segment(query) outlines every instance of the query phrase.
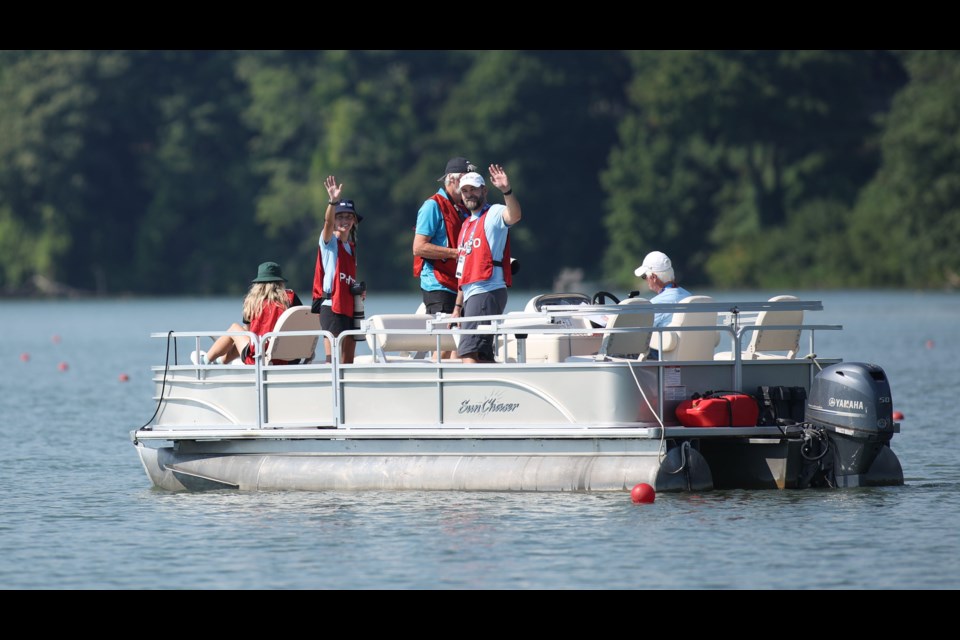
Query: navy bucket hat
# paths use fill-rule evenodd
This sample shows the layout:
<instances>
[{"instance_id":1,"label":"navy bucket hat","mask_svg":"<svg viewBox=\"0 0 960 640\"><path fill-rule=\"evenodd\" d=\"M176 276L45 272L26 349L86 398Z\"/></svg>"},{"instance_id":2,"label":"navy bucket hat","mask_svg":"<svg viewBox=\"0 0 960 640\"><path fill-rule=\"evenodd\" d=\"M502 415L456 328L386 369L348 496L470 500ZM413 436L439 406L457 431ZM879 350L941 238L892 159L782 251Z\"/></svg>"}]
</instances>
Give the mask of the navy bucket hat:
<instances>
[{"instance_id":1,"label":"navy bucket hat","mask_svg":"<svg viewBox=\"0 0 960 640\"><path fill-rule=\"evenodd\" d=\"M352 213L355 215L358 225L364 218L358 214L353 200L344 199L339 201L335 207L335 214L344 212L348 213Z\"/></svg>"}]
</instances>

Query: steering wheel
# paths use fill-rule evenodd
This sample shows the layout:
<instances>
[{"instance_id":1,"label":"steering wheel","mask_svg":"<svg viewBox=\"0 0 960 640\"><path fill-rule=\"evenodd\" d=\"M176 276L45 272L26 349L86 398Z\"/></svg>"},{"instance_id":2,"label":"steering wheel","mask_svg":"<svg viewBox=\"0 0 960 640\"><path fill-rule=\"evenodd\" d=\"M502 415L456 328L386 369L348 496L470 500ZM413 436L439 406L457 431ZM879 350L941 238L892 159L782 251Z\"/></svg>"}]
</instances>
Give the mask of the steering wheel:
<instances>
[{"instance_id":1,"label":"steering wheel","mask_svg":"<svg viewBox=\"0 0 960 640\"><path fill-rule=\"evenodd\" d=\"M611 293L604 291L599 291L594 294L591 300L592 304L607 304L606 299L609 298L613 304L619 304L620 299Z\"/></svg>"}]
</instances>

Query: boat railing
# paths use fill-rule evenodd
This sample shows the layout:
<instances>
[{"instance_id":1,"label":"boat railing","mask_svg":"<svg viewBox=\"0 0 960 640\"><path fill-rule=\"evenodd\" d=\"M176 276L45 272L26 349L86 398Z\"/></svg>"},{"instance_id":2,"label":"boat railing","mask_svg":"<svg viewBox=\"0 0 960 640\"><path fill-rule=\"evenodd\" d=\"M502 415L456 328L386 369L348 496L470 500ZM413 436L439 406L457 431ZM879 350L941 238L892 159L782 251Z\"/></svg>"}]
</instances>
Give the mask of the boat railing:
<instances>
[{"instance_id":1,"label":"boat railing","mask_svg":"<svg viewBox=\"0 0 960 640\"><path fill-rule=\"evenodd\" d=\"M465 322L480 322L482 327L470 333L521 334L535 333L582 334L586 331L595 334L678 331L719 331L731 335L731 351L738 354L742 352L745 339L750 337L750 333L757 330L807 330L809 337L810 353L815 354L815 331L820 330L842 330L842 325L803 324L755 326L757 315L764 311L819 311L823 309L821 301L788 300L784 301L741 302L735 303L711 302L698 303L692 312L690 304L674 303L656 304L656 313L717 313L717 324L704 326L634 327L611 329L604 327L568 327L561 322L566 318L588 318L600 315L617 315L643 313L651 313L651 307L644 305L547 305L539 312L525 312L460 318L444 317L427 322L428 330L441 333L469 333L465 329L449 330L438 329L436 325L459 324Z\"/></svg>"},{"instance_id":2,"label":"boat railing","mask_svg":"<svg viewBox=\"0 0 960 640\"><path fill-rule=\"evenodd\" d=\"M172 365L187 364L194 364L189 362L179 363L179 357L182 352L179 346L180 339L193 339L193 351L198 354L202 351L201 346L201 338L216 339L223 336L236 337L244 336L259 346L259 341L257 335L250 331L169 331L167 332L155 332L150 334L150 338L160 338L169 339L167 350L168 358L172 354L173 360Z\"/></svg>"},{"instance_id":3,"label":"boat railing","mask_svg":"<svg viewBox=\"0 0 960 640\"><path fill-rule=\"evenodd\" d=\"M564 319L610 314L650 313L650 308L645 305L577 305L546 306L540 312L514 312L506 314L454 318L441 316L425 321L425 329L374 329L366 319L362 328L343 332L341 336L372 337L371 351L376 351L377 336L382 334L427 335L434 337L436 353L440 350L443 335L492 334L499 336L519 336L518 345L522 346L522 337L532 333L548 335L552 334L581 336L586 334L601 335L621 333L679 331L718 331L729 335L734 362L739 363L745 341L749 339L751 332L759 330L808 330L809 352L815 354L815 331L843 329L841 325L806 324L757 326L753 324L742 324L737 319L743 311L756 312L773 309L780 310L822 310L822 303L803 301L753 302L751 303L698 303L696 313L711 312L724 313L729 318L710 326L638 327L619 328L572 326L564 323ZM194 351L201 351L201 338L216 338L220 336L245 336L257 346L256 366L262 366L263 343L278 334L271 331L260 338L252 332L210 331L179 331L163 333L152 333L151 337L193 340ZM328 331L283 331L286 336L318 336L331 341L335 362L339 361L342 338L334 338ZM657 304L657 313L681 313L690 311L690 304ZM479 322L477 329L448 328L465 322ZM178 364L179 351L174 343L174 364ZM518 354L517 362L523 362L522 354Z\"/></svg>"},{"instance_id":4,"label":"boat railing","mask_svg":"<svg viewBox=\"0 0 960 640\"><path fill-rule=\"evenodd\" d=\"M192 368L192 376L198 382L204 381L211 371L233 372L234 365L240 362L221 364L201 364L190 361L180 363L180 354L191 346L196 354L201 354L201 339L206 338L215 340L224 336L234 337L245 336L256 348L253 367L256 390L256 407L257 423L248 425L252 428L261 429L268 425L265 397L266 391L264 382L266 377L264 370L267 365L264 361L265 347L269 340L276 337L315 336L329 340L334 346L335 353L339 346L331 332L320 330L269 332L261 337L250 331L219 331L172 331L151 333L151 338L162 338L167 340L166 361L161 382L165 387L169 366L187 365ZM336 406L338 393L336 385L330 385L331 402ZM182 350L180 340L189 340L193 342ZM331 415L327 426L335 426L335 421ZM320 345L321 363L325 365L322 347ZM163 388L157 400L162 402ZM274 365L278 367L291 365Z\"/></svg>"},{"instance_id":5,"label":"boat railing","mask_svg":"<svg viewBox=\"0 0 960 640\"><path fill-rule=\"evenodd\" d=\"M733 389L741 389L743 382L743 351L753 332L760 330L796 330L808 332L809 353L804 357L816 363L816 331L841 330L842 325L811 324L755 325L756 315L763 311L822 310L822 302L791 300L731 303L715 302L697 303L695 313L716 312L718 316L717 325L657 327L649 326L618 328L574 326L564 323L564 319L594 317L601 315L651 313L649 305L548 305L537 312L516 312L504 314L455 318L441 315L426 321L424 330L404 329L402 333L434 336L436 346L435 354L440 352L440 340L443 335L495 334L500 342L501 363L507 363L506 336L512 336L516 339L517 351L516 363L525 363L525 339L529 334L580 336L587 334L600 335L621 333L674 331L678 332L715 331L728 334L731 346L732 378L730 382ZM657 304L656 313L691 313L690 304ZM386 330L365 329L345 332L343 336L364 333L374 342L371 348L376 349L377 334L390 333ZM645 366L677 366L681 361L660 362L647 360ZM477 329L448 328L466 322L479 322ZM745 322L740 319L744 315L748 315ZM793 360L784 357L780 362Z\"/></svg>"},{"instance_id":6,"label":"boat railing","mask_svg":"<svg viewBox=\"0 0 960 640\"><path fill-rule=\"evenodd\" d=\"M743 379L742 346L754 330L808 330L810 353L815 355L815 331L842 329L840 325L780 325L760 327L739 322L740 312L785 309L822 310L821 302L784 301L752 303L697 303L696 313L707 312L727 313L732 320L707 326L609 328L593 326L581 320L579 324L564 319L602 314L651 313L649 305L618 305L548 306L539 311L459 318L438 316L425 321L423 329L374 329L366 319L361 328L345 331L335 338L330 332L317 330L281 332L286 336L315 336L330 341L332 353L331 362L325 362L323 344L318 340L317 355L310 365L268 365L263 362L264 342L281 334L273 331L260 337L251 332L199 331L152 333L152 337L165 338L174 343L172 364L168 345L167 365L192 364L179 362L177 342L185 339L199 353L202 338L215 338L221 336L245 336L257 345L253 380L242 374L247 384L255 384L257 424L250 428L277 428L267 417L267 388L272 384L286 384L291 373L304 367L324 371L329 380L330 399L333 411L328 421L313 419L318 426L339 426L344 419L343 405L343 366L360 370L369 364L339 364L343 340L348 336L367 338L371 351L376 352L378 336L391 333L429 336L435 346L434 357L441 352L441 339L446 335L495 334L501 342L503 364L525 366L524 337L533 334L579 336L638 332L687 331L717 331L729 334L733 356L731 361L713 363L732 367L732 388L740 390ZM192 365L196 373L186 372L200 382L213 371L226 369L226 365ZM674 304L657 304L656 312L690 312L690 305ZM516 341L516 358L509 364L506 356L506 341L511 335ZM676 367L684 362L636 361L642 367ZM432 367L460 366L456 360L436 360L420 360ZM464 322L480 322L476 329L464 329L457 327ZM375 355L370 364L380 367L388 363L377 361ZM560 362L559 366L585 366ZM687 364L704 365L709 363L697 361ZM276 372L276 378L268 379L270 372ZM611 366L606 362L597 362L598 366ZM301 380L295 384L307 384Z\"/></svg>"}]
</instances>

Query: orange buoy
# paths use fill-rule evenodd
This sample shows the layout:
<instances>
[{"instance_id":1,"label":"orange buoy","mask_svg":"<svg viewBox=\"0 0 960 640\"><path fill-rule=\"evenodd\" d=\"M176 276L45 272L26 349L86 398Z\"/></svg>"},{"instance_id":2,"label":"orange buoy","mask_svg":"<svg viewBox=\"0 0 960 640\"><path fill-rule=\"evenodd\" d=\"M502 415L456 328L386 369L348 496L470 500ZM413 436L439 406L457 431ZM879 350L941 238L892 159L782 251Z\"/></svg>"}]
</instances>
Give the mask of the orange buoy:
<instances>
[{"instance_id":1,"label":"orange buoy","mask_svg":"<svg viewBox=\"0 0 960 640\"><path fill-rule=\"evenodd\" d=\"M58 334L54 334L51 338L51 341L55 344L57 344L61 342L61 338Z\"/></svg>"},{"instance_id":2,"label":"orange buoy","mask_svg":"<svg viewBox=\"0 0 960 640\"><path fill-rule=\"evenodd\" d=\"M892 415L892 418L899 421L904 419L904 415L902 412L898 411L894 411Z\"/></svg>"},{"instance_id":3,"label":"orange buoy","mask_svg":"<svg viewBox=\"0 0 960 640\"><path fill-rule=\"evenodd\" d=\"M640 483L635 485L631 491L631 498L634 503L653 503L655 500L655 491L653 487L646 483Z\"/></svg>"},{"instance_id":4,"label":"orange buoy","mask_svg":"<svg viewBox=\"0 0 960 640\"><path fill-rule=\"evenodd\" d=\"M20 360L23 362L28 362L30 359L30 355L25 352L20 354Z\"/></svg>"},{"instance_id":5,"label":"orange buoy","mask_svg":"<svg viewBox=\"0 0 960 640\"><path fill-rule=\"evenodd\" d=\"M58 369L61 371L67 371L69 367L67 363L65 362L60 362L58 365Z\"/></svg>"},{"instance_id":6,"label":"orange buoy","mask_svg":"<svg viewBox=\"0 0 960 640\"><path fill-rule=\"evenodd\" d=\"M934 346L934 341L932 340L927 340L926 343L926 348L928 349L932 349Z\"/></svg>"},{"instance_id":7,"label":"orange buoy","mask_svg":"<svg viewBox=\"0 0 960 640\"><path fill-rule=\"evenodd\" d=\"M128 374L122 372L119 376L119 381L124 382L128 382L129 378Z\"/></svg>"}]
</instances>

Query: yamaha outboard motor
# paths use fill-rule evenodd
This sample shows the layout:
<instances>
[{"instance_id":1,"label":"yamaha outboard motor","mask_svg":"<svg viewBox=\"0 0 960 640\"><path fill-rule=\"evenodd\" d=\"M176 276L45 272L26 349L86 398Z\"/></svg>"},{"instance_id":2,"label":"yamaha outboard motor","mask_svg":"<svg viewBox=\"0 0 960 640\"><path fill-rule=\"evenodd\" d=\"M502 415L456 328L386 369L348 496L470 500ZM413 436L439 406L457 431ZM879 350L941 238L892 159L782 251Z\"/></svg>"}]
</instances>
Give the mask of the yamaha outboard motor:
<instances>
[{"instance_id":1,"label":"yamaha outboard motor","mask_svg":"<svg viewBox=\"0 0 960 640\"><path fill-rule=\"evenodd\" d=\"M817 459L819 469L811 484L818 485L848 487L866 484L891 484L886 482L867 482L865 476L895 432L890 386L883 369L873 364L857 363L838 363L824 368L815 378L812 384L805 412L805 423L819 434L820 459L809 455L810 442L805 445L808 449L803 456L809 460ZM902 484L902 471L897 460L896 467Z\"/></svg>"}]
</instances>

